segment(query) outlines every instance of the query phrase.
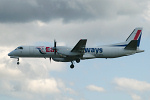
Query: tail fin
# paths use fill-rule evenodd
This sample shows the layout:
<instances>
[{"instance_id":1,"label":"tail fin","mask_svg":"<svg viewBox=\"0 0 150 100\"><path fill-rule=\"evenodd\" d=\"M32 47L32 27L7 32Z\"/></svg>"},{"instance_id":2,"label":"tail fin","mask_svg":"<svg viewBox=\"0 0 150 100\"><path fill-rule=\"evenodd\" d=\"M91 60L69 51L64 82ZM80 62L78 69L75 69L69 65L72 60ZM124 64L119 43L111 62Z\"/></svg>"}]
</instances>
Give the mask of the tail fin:
<instances>
[{"instance_id":1,"label":"tail fin","mask_svg":"<svg viewBox=\"0 0 150 100\"><path fill-rule=\"evenodd\" d=\"M142 28L135 28L128 38L127 38L125 43L128 45L124 48L126 49L131 50L136 50L138 46L139 47L140 46L140 42L142 33Z\"/></svg>"},{"instance_id":2,"label":"tail fin","mask_svg":"<svg viewBox=\"0 0 150 100\"><path fill-rule=\"evenodd\" d=\"M142 32L142 28L135 28L128 38L126 40L127 45L128 44L133 40L137 40L137 47L141 46L140 45L140 43Z\"/></svg>"}]
</instances>

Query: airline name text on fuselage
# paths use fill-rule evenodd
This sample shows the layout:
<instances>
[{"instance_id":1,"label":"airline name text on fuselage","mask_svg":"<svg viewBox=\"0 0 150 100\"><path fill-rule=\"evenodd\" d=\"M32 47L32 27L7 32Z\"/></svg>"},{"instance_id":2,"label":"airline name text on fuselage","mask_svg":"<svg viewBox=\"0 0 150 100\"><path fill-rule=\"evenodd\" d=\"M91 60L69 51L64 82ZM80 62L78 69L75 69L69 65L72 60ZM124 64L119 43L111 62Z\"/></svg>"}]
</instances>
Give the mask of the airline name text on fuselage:
<instances>
[{"instance_id":1,"label":"airline name text on fuselage","mask_svg":"<svg viewBox=\"0 0 150 100\"><path fill-rule=\"evenodd\" d=\"M101 48L85 48L85 53L95 53L96 51L96 55L98 53L102 53L103 51L103 49Z\"/></svg>"},{"instance_id":2,"label":"airline name text on fuselage","mask_svg":"<svg viewBox=\"0 0 150 100\"><path fill-rule=\"evenodd\" d=\"M85 48L84 52L87 53L97 53L95 54L99 53L102 53L103 51L103 49L101 48ZM53 47L46 47L46 48L43 46L42 47L38 47L39 51L42 52L42 53L48 52L53 52L55 51L51 48ZM45 49L45 52L44 51L44 47Z\"/></svg>"}]
</instances>

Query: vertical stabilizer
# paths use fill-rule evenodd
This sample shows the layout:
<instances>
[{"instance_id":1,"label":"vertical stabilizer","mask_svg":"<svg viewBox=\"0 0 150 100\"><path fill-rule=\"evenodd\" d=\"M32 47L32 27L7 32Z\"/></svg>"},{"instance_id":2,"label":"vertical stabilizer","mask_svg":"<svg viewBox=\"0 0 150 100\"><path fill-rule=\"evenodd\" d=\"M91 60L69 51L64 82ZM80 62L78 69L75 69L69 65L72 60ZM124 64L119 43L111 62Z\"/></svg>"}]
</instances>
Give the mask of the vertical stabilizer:
<instances>
[{"instance_id":1,"label":"vertical stabilizer","mask_svg":"<svg viewBox=\"0 0 150 100\"><path fill-rule=\"evenodd\" d=\"M139 47L142 33L142 28L135 28L128 38L126 40L126 44L128 44L133 40L137 40L137 47Z\"/></svg>"},{"instance_id":2,"label":"vertical stabilizer","mask_svg":"<svg viewBox=\"0 0 150 100\"><path fill-rule=\"evenodd\" d=\"M127 37L126 42L127 46L123 49L130 50L137 50L138 46L139 47L142 33L142 28L135 28L128 38Z\"/></svg>"}]
</instances>

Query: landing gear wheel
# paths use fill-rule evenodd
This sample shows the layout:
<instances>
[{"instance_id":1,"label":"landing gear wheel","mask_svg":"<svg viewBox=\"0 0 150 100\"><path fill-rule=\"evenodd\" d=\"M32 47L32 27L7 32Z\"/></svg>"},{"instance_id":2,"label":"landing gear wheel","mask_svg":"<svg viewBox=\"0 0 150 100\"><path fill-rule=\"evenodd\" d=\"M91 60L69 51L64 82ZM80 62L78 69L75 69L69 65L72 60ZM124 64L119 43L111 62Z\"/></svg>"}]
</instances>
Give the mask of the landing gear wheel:
<instances>
[{"instance_id":1,"label":"landing gear wheel","mask_svg":"<svg viewBox=\"0 0 150 100\"><path fill-rule=\"evenodd\" d=\"M21 63L17 62L17 66L18 65Z\"/></svg>"},{"instance_id":2,"label":"landing gear wheel","mask_svg":"<svg viewBox=\"0 0 150 100\"><path fill-rule=\"evenodd\" d=\"M73 63L72 65L71 63L70 68L73 69L74 67Z\"/></svg>"},{"instance_id":3,"label":"landing gear wheel","mask_svg":"<svg viewBox=\"0 0 150 100\"><path fill-rule=\"evenodd\" d=\"M80 61L80 59L76 59L76 62L79 63Z\"/></svg>"},{"instance_id":4,"label":"landing gear wheel","mask_svg":"<svg viewBox=\"0 0 150 100\"><path fill-rule=\"evenodd\" d=\"M21 64L19 62L19 57L17 60L17 65Z\"/></svg>"}]
</instances>

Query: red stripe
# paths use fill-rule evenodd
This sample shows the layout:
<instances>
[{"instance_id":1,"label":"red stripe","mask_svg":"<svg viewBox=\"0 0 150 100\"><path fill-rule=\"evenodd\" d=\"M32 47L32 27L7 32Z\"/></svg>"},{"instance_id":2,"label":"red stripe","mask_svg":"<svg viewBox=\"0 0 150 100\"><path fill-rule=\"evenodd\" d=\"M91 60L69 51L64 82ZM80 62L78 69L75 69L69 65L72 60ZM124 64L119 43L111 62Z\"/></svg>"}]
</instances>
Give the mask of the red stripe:
<instances>
[{"instance_id":1,"label":"red stripe","mask_svg":"<svg viewBox=\"0 0 150 100\"><path fill-rule=\"evenodd\" d=\"M141 32L141 30L138 30L134 38L134 40L137 40Z\"/></svg>"}]
</instances>

